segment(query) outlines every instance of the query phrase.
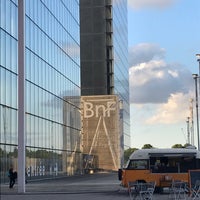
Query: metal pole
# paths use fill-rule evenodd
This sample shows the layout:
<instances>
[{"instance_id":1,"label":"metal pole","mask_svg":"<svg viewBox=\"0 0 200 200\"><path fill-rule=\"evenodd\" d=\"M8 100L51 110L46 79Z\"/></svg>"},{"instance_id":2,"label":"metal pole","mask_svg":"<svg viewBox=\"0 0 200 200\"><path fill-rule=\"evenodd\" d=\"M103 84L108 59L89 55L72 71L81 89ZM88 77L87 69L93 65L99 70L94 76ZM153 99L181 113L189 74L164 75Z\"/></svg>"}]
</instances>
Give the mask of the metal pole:
<instances>
[{"instance_id":1,"label":"metal pole","mask_svg":"<svg viewBox=\"0 0 200 200\"><path fill-rule=\"evenodd\" d=\"M197 118L198 122L197 120L198 128L197 133L198 135L197 134L198 138L198 150L200 150L199 141L199 126L198 113L198 109L197 112ZM200 54L196 54L197 61L199 64L199 76L200 74ZM199 78L199 96L200 94L200 78L197 74L196 77L196 79ZM198 93L197 96L197 103L196 103L198 106ZM197 88L197 84L196 82L196 86Z\"/></svg>"},{"instance_id":2,"label":"metal pole","mask_svg":"<svg viewBox=\"0 0 200 200\"><path fill-rule=\"evenodd\" d=\"M200 146L199 135L199 119L198 114L197 115L197 120L198 128L197 133L198 135L197 139L198 137L198 150L200 150ZM200 58L197 59L197 60L199 64L199 76L200 74ZM200 78L198 75L199 83L199 96L200 94ZM197 105L198 105L198 93L197 95ZM198 107L198 106L197 107L197 113L198 113L199 113L198 110L199 112ZM197 84L196 82L196 87L198 87Z\"/></svg>"},{"instance_id":3,"label":"metal pole","mask_svg":"<svg viewBox=\"0 0 200 200\"><path fill-rule=\"evenodd\" d=\"M196 113L197 127L197 138L198 142L197 140L198 144L198 150L200 150L199 137L199 123L198 108L198 94L197 81L198 75L196 74L194 74L193 77L195 81L195 90L196 104Z\"/></svg>"},{"instance_id":4,"label":"metal pole","mask_svg":"<svg viewBox=\"0 0 200 200\"><path fill-rule=\"evenodd\" d=\"M194 127L193 114L193 101L194 101L191 97L190 101L191 105L190 104L190 109L191 123L191 143L194 147Z\"/></svg>"},{"instance_id":5,"label":"metal pole","mask_svg":"<svg viewBox=\"0 0 200 200\"><path fill-rule=\"evenodd\" d=\"M197 60L199 64L199 76L200 74L200 58L197 59ZM199 87L200 85L200 78L198 76L199 80ZM199 96L200 94L200 86L199 88Z\"/></svg>"},{"instance_id":6,"label":"metal pole","mask_svg":"<svg viewBox=\"0 0 200 200\"><path fill-rule=\"evenodd\" d=\"M190 117L187 117L186 124L187 122L187 143L190 144L190 134L189 125L189 121Z\"/></svg>"},{"instance_id":7,"label":"metal pole","mask_svg":"<svg viewBox=\"0 0 200 200\"><path fill-rule=\"evenodd\" d=\"M25 35L24 27L25 21L25 1L23 0L18 0L18 193L25 193L25 54L25 39L24 41Z\"/></svg>"}]
</instances>

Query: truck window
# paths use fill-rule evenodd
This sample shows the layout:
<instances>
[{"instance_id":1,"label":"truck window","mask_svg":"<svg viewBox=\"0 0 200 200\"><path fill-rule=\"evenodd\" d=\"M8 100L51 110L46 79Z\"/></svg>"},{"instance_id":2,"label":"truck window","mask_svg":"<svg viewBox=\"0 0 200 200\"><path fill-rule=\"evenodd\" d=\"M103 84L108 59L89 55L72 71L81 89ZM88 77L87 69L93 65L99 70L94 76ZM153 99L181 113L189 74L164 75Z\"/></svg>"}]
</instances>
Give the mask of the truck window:
<instances>
[{"instance_id":1,"label":"truck window","mask_svg":"<svg viewBox=\"0 0 200 200\"><path fill-rule=\"evenodd\" d=\"M160 158L156 157L158 158L150 158L150 166L153 173L181 173L186 172L190 169L195 169L195 158L193 157L158 157Z\"/></svg>"},{"instance_id":2,"label":"truck window","mask_svg":"<svg viewBox=\"0 0 200 200\"><path fill-rule=\"evenodd\" d=\"M148 160L130 160L129 164L127 168L128 169L148 169Z\"/></svg>"}]
</instances>

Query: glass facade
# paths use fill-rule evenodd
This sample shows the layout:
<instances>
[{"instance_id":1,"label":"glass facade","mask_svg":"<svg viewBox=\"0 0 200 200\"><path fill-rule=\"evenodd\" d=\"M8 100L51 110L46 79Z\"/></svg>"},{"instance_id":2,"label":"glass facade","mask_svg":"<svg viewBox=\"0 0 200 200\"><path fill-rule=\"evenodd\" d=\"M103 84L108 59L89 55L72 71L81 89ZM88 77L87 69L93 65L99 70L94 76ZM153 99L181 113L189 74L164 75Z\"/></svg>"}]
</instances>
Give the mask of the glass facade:
<instances>
[{"instance_id":1,"label":"glass facade","mask_svg":"<svg viewBox=\"0 0 200 200\"><path fill-rule=\"evenodd\" d=\"M130 113L129 92L129 75L128 54L128 30L127 23L128 25L127 18L127 0L113 0L113 8L112 12L113 18L113 37L114 65L114 94L115 94L119 95L119 97L123 102L123 121L124 143L124 148L126 149L130 147L130 140L131 142L130 133Z\"/></svg>"},{"instance_id":2,"label":"glass facade","mask_svg":"<svg viewBox=\"0 0 200 200\"><path fill-rule=\"evenodd\" d=\"M80 144L80 133L81 129L80 118L80 38L79 11L79 0L58 0L54 1L46 0L25 0L25 61L26 83L25 87L26 101L26 110L26 168L29 179L40 177L41 178L76 174L82 171ZM1 181L7 181L6 173L11 165L17 170L18 128L18 70L18 0L1 0L0 3L0 157L1 155L0 165Z\"/></svg>"}]
</instances>

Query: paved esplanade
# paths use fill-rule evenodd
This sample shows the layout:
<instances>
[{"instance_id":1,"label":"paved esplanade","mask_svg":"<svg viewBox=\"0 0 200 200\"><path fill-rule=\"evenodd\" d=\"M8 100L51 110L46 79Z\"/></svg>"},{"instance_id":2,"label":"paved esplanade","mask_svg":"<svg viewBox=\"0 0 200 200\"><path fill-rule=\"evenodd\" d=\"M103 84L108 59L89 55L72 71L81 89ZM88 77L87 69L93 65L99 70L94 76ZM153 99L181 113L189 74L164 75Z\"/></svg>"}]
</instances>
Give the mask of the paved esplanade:
<instances>
[{"instance_id":1,"label":"paved esplanade","mask_svg":"<svg viewBox=\"0 0 200 200\"><path fill-rule=\"evenodd\" d=\"M120 182L118 181L118 177L116 173L102 173L98 174L86 175L81 176L69 177L59 179L33 182L29 182L26 186L26 193L22 194L17 194L17 183L13 189L9 189L8 184L1 185L1 200L53 200L57 199L62 200L89 200L93 200L91 199L98 200L131 200L126 190L125 190L120 186ZM154 194L154 200L163 200L168 199L168 195L162 195Z\"/></svg>"}]
</instances>

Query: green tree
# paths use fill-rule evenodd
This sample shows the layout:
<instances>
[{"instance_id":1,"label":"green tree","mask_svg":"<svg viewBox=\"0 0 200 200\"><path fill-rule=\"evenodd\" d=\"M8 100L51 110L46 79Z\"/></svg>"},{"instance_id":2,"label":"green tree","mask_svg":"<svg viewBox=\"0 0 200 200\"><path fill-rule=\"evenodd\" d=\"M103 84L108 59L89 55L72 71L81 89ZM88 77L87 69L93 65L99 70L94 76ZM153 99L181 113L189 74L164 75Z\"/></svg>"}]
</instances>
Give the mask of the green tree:
<instances>
[{"instance_id":1,"label":"green tree","mask_svg":"<svg viewBox=\"0 0 200 200\"><path fill-rule=\"evenodd\" d=\"M181 145L183 144L176 144L171 147L173 148L185 148Z\"/></svg>"},{"instance_id":2,"label":"green tree","mask_svg":"<svg viewBox=\"0 0 200 200\"><path fill-rule=\"evenodd\" d=\"M144 149L148 149L155 148L150 144L143 144L145 145L141 148Z\"/></svg>"},{"instance_id":3,"label":"green tree","mask_svg":"<svg viewBox=\"0 0 200 200\"><path fill-rule=\"evenodd\" d=\"M183 148L185 148L189 146L193 146L191 144L187 143L185 144L184 144Z\"/></svg>"},{"instance_id":4,"label":"green tree","mask_svg":"<svg viewBox=\"0 0 200 200\"><path fill-rule=\"evenodd\" d=\"M128 160L130 155L136 150L139 150L136 148L130 148L124 151L124 162L125 164Z\"/></svg>"},{"instance_id":5,"label":"green tree","mask_svg":"<svg viewBox=\"0 0 200 200\"><path fill-rule=\"evenodd\" d=\"M14 152L10 152L9 151L8 156L12 157L17 158L18 154L18 149L15 147L13 151Z\"/></svg>"}]
</instances>

